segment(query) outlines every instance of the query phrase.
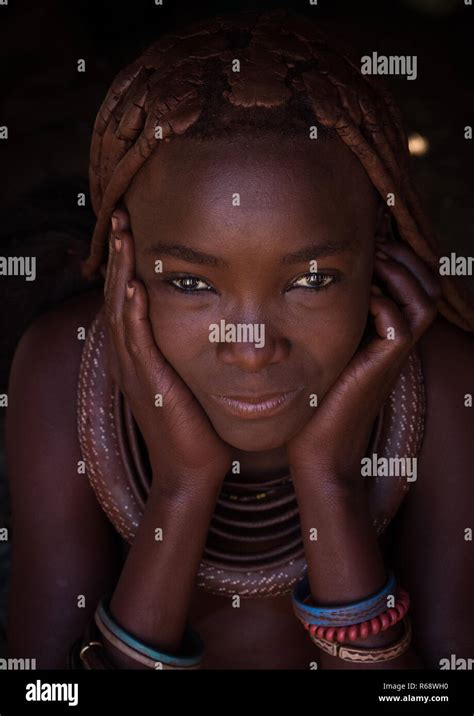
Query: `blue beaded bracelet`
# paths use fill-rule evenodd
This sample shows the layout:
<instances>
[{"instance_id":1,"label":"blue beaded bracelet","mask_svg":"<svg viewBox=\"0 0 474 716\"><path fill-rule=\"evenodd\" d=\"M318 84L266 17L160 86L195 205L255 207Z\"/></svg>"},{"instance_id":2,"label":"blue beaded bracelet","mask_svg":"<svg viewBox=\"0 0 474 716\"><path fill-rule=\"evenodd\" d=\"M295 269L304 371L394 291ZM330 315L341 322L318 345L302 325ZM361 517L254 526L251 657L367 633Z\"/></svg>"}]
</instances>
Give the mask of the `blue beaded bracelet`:
<instances>
[{"instance_id":1,"label":"blue beaded bracelet","mask_svg":"<svg viewBox=\"0 0 474 716\"><path fill-rule=\"evenodd\" d=\"M307 574L293 589L292 602L295 614L301 621L311 625L341 627L360 623L380 615L387 607L386 597L395 591L396 584L395 575L391 572L384 587L377 593L367 598L350 604L338 606L319 606L307 603L312 598Z\"/></svg>"},{"instance_id":2,"label":"blue beaded bracelet","mask_svg":"<svg viewBox=\"0 0 474 716\"><path fill-rule=\"evenodd\" d=\"M141 642L130 634L117 624L110 614L104 598L99 603L97 609L100 618L108 629L119 639L125 644L136 651L150 658L156 662L161 662L168 665L173 666L189 667L198 665L202 659L204 652L204 645L198 634L187 624L182 645L182 653L178 656L158 651Z\"/></svg>"}]
</instances>

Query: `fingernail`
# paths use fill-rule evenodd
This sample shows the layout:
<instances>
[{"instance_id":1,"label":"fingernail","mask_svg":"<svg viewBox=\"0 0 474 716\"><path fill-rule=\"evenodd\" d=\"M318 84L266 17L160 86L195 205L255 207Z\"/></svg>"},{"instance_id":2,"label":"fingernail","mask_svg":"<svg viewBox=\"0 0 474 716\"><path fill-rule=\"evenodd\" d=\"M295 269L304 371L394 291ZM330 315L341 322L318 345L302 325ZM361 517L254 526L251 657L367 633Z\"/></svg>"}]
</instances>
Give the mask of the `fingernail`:
<instances>
[{"instance_id":1,"label":"fingernail","mask_svg":"<svg viewBox=\"0 0 474 716\"><path fill-rule=\"evenodd\" d=\"M388 260L388 256L381 250L377 250L375 253L375 255L378 259L383 260Z\"/></svg>"},{"instance_id":2,"label":"fingernail","mask_svg":"<svg viewBox=\"0 0 474 716\"><path fill-rule=\"evenodd\" d=\"M122 251L121 250L121 239L116 237L115 240L115 250L118 252Z\"/></svg>"},{"instance_id":3,"label":"fingernail","mask_svg":"<svg viewBox=\"0 0 474 716\"><path fill-rule=\"evenodd\" d=\"M119 225L119 220L117 216L116 215L112 215L111 220L112 228L114 232L118 229Z\"/></svg>"},{"instance_id":4,"label":"fingernail","mask_svg":"<svg viewBox=\"0 0 474 716\"><path fill-rule=\"evenodd\" d=\"M127 282L126 293L128 299L129 297L129 299L133 297L135 290L135 286L129 282Z\"/></svg>"}]
</instances>

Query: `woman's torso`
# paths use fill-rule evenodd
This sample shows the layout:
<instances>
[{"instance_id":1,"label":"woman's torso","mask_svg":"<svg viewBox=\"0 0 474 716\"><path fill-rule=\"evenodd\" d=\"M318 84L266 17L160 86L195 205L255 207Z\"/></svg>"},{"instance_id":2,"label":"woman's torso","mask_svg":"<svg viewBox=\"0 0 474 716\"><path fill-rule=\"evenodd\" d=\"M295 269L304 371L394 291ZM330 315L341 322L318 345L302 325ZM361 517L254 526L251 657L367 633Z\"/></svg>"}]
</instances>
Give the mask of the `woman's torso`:
<instances>
[{"instance_id":1,"label":"woman's torso","mask_svg":"<svg viewBox=\"0 0 474 716\"><path fill-rule=\"evenodd\" d=\"M196 585L188 617L191 624L200 634L206 646L206 654L202 667L213 669L256 669L263 668L276 669L280 668L299 669L315 668L319 654L293 612L290 595L262 598L240 598L240 603L228 596L217 596ZM388 567L391 563L392 556L397 547L395 543L399 518L398 513L379 541ZM415 563L413 544L403 554L397 553L398 564L403 564L407 574L411 571L410 563ZM428 405L436 393L436 386L425 382ZM418 470L418 480L423 480L423 462ZM411 536L417 534L417 524L413 521ZM102 303L102 296L97 296L97 311ZM127 546L123 541L123 553L125 559ZM410 492L402 505L410 501ZM432 435L428 444L433 445Z\"/></svg>"}]
</instances>

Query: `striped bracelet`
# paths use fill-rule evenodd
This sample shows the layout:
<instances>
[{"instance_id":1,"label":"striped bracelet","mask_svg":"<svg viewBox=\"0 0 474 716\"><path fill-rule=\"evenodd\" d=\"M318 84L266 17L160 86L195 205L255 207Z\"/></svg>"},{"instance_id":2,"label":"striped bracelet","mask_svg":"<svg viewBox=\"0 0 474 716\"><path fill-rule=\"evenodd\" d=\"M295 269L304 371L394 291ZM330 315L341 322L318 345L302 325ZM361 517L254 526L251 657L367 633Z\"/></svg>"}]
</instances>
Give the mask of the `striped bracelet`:
<instances>
[{"instance_id":1,"label":"striped bracelet","mask_svg":"<svg viewBox=\"0 0 474 716\"><path fill-rule=\"evenodd\" d=\"M348 647L344 645L326 640L310 634L310 638L317 646L330 655L337 657L345 661L363 663L375 663L388 661L397 658L407 651L410 645L412 635L411 624L407 616L403 620L404 632L400 639L394 643L385 647L377 648Z\"/></svg>"},{"instance_id":2,"label":"striped bracelet","mask_svg":"<svg viewBox=\"0 0 474 716\"><path fill-rule=\"evenodd\" d=\"M320 626L306 622L303 623L306 629L313 635L331 642L337 641L341 643L348 640L353 641L370 637L386 630L392 627L404 618L409 608L410 602L408 593L403 588L398 588L395 605L377 616L363 622L348 626L338 627L330 627Z\"/></svg>"},{"instance_id":3,"label":"striped bracelet","mask_svg":"<svg viewBox=\"0 0 474 716\"><path fill-rule=\"evenodd\" d=\"M110 614L103 598L99 603L94 616L96 625L102 635L116 648L129 657L149 668L156 669L176 668L181 669L198 669L204 653L204 646L198 634L187 624L180 655L174 655L159 651L141 642L118 625Z\"/></svg>"},{"instance_id":4,"label":"striped bracelet","mask_svg":"<svg viewBox=\"0 0 474 716\"><path fill-rule=\"evenodd\" d=\"M296 616L304 623L320 626L337 627L349 626L370 620L385 611L387 604L387 597L392 594L396 586L396 581L393 573L391 572L383 588L373 595L362 600L347 605L319 606L311 603L312 598L307 575L295 586L292 597L293 608Z\"/></svg>"}]
</instances>

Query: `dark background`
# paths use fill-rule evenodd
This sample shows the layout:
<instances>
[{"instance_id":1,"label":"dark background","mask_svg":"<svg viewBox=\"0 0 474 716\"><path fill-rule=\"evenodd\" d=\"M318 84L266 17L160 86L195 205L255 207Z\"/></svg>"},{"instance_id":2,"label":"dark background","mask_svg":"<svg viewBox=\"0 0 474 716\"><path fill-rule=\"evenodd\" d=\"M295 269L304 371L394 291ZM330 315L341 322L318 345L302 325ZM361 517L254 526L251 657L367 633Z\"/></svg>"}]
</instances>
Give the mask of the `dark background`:
<instances>
[{"instance_id":1,"label":"dark background","mask_svg":"<svg viewBox=\"0 0 474 716\"><path fill-rule=\"evenodd\" d=\"M318 6L310 6L309 1L253 2L246 0L164 0L161 8L151 0L104 1L9 0L9 6L0 6L0 51L2 71L0 124L9 126L9 139L0 141L1 189L0 255L37 255L37 279L28 283L22 278L0 277L0 392L6 392L9 368L17 341L33 318L73 293L88 289L79 273L79 260L86 255L94 219L89 203L84 209L76 205L78 191L87 193L88 151L95 116L115 74L164 32L172 31L176 25L230 11L286 7L321 21L326 30L353 46L355 58L374 52L387 55L418 55L418 80L409 82L405 77L388 77L387 83L401 107L408 131L421 133L431 143L427 155L413 160L419 191L433 219L443 250L469 255L474 226L474 203L472 197L472 171L473 143L463 138L465 125L474 125L473 46L474 7L465 6L463 0L318 0ZM0 527L10 525L2 446L4 409L0 409ZM0 543L0 656L9 555L9 543ZM86 73L77 73L77 59L86 60Z\"/></svg>"}]
</instances>

